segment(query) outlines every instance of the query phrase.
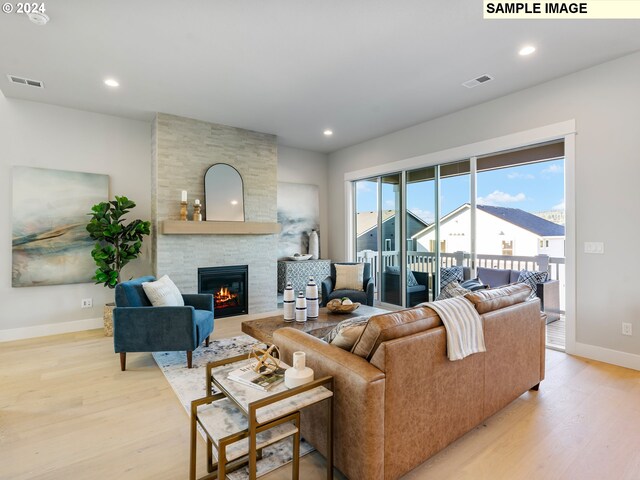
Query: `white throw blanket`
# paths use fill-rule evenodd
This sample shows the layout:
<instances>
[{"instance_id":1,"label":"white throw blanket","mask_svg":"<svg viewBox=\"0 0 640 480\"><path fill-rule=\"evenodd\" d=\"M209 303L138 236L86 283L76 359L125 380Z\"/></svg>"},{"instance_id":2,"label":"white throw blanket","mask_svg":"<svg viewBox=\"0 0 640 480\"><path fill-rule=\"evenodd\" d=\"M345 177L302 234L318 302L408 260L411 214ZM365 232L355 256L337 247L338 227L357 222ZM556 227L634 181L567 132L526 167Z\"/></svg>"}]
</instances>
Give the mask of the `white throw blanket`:
<instances>
[{"instance_id":1,"label":"white throw blanket","mask_svg":"<svg viewBox=\"0 0 640 480\"><path fill-rule=\"evenodd\" d=\"M460 360L474 353L485 352L486 350L481 319L474 306L471 302L462 296L461 296L425 304L438 313L445 327L447 339L447 354L450 361Z\"/></svg>"}]
</instances>

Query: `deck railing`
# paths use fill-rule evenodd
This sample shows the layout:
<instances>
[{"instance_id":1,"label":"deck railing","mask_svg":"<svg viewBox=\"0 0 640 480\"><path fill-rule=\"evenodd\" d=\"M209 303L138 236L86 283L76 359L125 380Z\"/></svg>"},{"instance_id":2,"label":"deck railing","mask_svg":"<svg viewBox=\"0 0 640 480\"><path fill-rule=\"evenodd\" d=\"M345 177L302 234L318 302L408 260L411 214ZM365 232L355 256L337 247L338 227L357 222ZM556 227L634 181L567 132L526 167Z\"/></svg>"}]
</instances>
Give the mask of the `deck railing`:
<instances>
[{"instance_id":1,"label":"deck railing","mask_svg":"<svg viewBox=\"0 0 640 480\"><path fill-rule=\"evenodd\" d=\"M521 270L548 271L550 279L559 281L560 291L560 308L564 313L565 283L565 257L550 257L546 255L528 256L516 256L477 254L475 267ZM407 262L412 271L430 274L429 279L436 270L435 266L436 258L435 253L429 252L407 251ZM456 252L452 253L440 253L441 268L445 268L458 265L470 267L471 255L466 252ZM373 278L377 289L378 281L378 251L364 250L357 253L356 261L370 263ZM383 251L382 256L383 271L388 266L400 266L400 255L398 251Z\"/></svg>"}]
</instances>

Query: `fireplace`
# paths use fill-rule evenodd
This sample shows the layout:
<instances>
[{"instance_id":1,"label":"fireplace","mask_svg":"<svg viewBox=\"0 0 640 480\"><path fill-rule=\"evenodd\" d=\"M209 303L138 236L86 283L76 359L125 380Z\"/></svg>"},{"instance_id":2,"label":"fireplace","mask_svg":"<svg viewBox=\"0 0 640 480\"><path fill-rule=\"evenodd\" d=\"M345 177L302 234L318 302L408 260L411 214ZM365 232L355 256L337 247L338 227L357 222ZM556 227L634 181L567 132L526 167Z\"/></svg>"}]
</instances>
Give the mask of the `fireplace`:
<instances>
[{"instance_id":1,"label":"fireplace","mask_svg":"<svg viewBox=\"0 0 640 480\"><path fill-rule=\"evenodd\" d=\"M208 293L214 295L214 318L219 318L244 314L248 314L248 265L232 266L198 268L198 293Z\"/></svg>"}]
</instances>

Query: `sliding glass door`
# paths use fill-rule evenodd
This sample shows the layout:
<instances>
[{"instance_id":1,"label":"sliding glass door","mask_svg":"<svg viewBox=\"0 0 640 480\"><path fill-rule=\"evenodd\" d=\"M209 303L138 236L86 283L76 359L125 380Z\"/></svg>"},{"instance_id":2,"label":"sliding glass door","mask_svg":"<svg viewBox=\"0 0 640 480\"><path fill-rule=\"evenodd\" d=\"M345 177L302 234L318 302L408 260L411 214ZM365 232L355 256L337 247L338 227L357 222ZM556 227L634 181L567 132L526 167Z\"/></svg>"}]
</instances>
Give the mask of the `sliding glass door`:
<instances>
[{"instance_id":1,"label":"sliding glass door","mask_svg":"<svg viewBox=\"0 0 640 480\"><path fill-rule=\"evenodd\" d=\"M559 279L564 267L564 227L561 220L564 206L563 143L540 145L396 173L388 174L355 182L356 230L355 251L357 260L369 262L376 281L376 300L394 305L411 306L438 298L444 286L452 279L462 282L477 277L477 267L522 270L548 271L551 279ZM564 311L562 294L560 311Z\"/></svg>"}]
</instances>

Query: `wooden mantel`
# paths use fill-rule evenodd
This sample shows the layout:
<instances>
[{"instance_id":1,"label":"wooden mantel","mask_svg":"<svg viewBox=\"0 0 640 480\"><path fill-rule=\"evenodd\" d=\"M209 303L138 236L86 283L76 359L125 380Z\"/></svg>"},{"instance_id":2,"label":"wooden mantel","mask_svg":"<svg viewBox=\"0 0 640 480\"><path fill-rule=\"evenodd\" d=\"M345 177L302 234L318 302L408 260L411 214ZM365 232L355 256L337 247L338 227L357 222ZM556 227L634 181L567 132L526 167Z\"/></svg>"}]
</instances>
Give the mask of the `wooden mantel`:
<instances>
[{"instance_id":1,"label":"wooden mantel","mask_svg":"<svg viewBox=\"0 0 640 480\"><path fill-rule=\"evenodd\" d=\"M276 234L280 233L281 225L277 223L255 222L210 221L186 221L166 220L161 222L161 234L194 234L209 235L220 234L263 235Z\"/></svg>"}]
</instances>

